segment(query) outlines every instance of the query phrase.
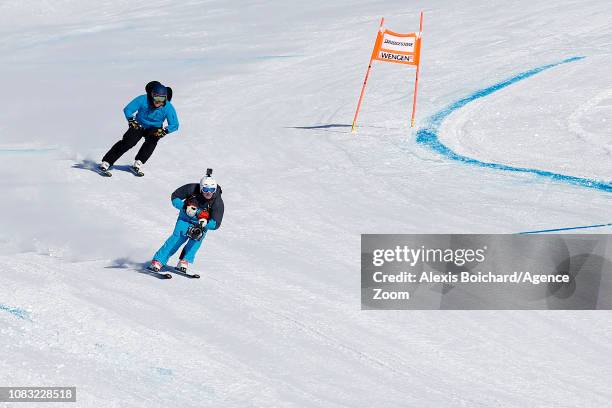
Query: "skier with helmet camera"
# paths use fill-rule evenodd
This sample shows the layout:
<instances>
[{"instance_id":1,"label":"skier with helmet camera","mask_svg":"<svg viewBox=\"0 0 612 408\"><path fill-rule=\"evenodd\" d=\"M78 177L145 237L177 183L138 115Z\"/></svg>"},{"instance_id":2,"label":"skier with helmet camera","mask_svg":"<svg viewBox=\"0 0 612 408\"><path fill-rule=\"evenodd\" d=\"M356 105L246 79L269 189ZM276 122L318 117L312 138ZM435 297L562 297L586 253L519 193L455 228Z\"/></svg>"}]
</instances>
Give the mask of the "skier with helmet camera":
<instances>
[{"instance_id":1,"label":"skier with helmet camera","mask_svg":"<svg viewBox=\"0 0 612 408\"><path fill-rule=\"evenodd\" d=\"M186 274L189 265L194 262L195 256L202 243L207 231L218 229L221 225L224 212L224 206L221 187L212 176L212 169L208 169L206 174L199 183L192 183L181 186L172 193L171 198L172 205L180 211L172 234L155 254L149 268L155 272L159 272L173 254L186 242L185 246L181 252L179 261L175 269Z\"/></svg>"}]
</instances>

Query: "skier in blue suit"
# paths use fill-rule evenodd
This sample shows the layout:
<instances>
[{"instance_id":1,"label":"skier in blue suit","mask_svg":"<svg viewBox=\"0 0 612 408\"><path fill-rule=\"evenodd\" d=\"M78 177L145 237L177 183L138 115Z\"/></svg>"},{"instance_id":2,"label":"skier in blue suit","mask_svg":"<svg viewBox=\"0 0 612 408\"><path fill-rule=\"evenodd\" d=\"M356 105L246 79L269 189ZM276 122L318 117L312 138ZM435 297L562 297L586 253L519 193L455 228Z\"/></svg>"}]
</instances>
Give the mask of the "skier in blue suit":
<instances>
[{"instance_id":1,"label":"skier in blue suit","mask_svg":"<svg viewBox=\"0 0 612 408\"><path fill-rule=\"evenodd\" d=\"M221 188L212 177L210 169L199 183L190 183L176 189L171 196L172 205L180 211L172 234L154 255L149 269L158 272L178 250L184 243L185 245L180 255L176 269L182 272L187 272L188 265L194 262L195 256L201 245L207 231L218 229L221 225L224 212L224 204L221 196L222 192Z\"/></svg>"},{"instance_id":2,"label":"skier in blue suit","mask_svg":"<svg viewBox=\"0 0 612 408\"><path fill-rule=\"evenodd\" d=\"M128 123L128 129L121 140L114 144L110 150L105 154L99 167L100 171L106 175L110 175L109 168L126 152L133 147L144 137L145 141L137 153L132 169L136 175L142 176L141 166L149 159L155 149L158 142L161 138L170 133L178 130L179 124L176 112L171 102L172 96L172 89L156 81L152 81L145 86L146 95L141 95L132 100L123 110ZM167 121L168 127L163 127L164 121Z\"/></svg>"}]
</instances>

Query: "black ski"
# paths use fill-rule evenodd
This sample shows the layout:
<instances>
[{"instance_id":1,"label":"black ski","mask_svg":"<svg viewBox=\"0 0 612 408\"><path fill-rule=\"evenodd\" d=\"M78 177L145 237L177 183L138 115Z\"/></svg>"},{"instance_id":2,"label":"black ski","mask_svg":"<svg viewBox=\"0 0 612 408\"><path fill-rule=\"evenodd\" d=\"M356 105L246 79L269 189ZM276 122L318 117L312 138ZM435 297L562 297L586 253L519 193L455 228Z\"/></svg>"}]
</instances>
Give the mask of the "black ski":
<instances>
[{"instance_id":1,"label":"black ski","mask_svg":"<svg viewBox=\"0 0 612 408\"><path fill-rule=\"evenodd\" d=\"M169 273L165 273L157 271L154 270L149 267L147 267L146 270L160 279L171 279L172 277L173 276Z\"/></svg>"},{"instance_id":2,"label":"black ski","mask_svg":"<svg viewBox=\"0 0 612 408\"><path fill-rule=\"evenodd\" d=\"M112 173L108 170L104 170L98 167L97 169L97 173L104 177L111 177L112 175Z\"/></svg>"},{"instance_id":3,"label":"black ski","mask_svg":"<svg viewBox=\"0 0 612 408\"><path fill-rule=\"evenodd\" d=\"M197 274L191 274L184 271L175 267L174 270L175 273L179 275L193 279L199 279L201 275Z\"/></svg>"},{"instance_id":4,"label":"black ski","mask_svg":"<svg viewBox=\"0 0 612 408\"><path fill-rule=\"evenodd\" d=\"M130 168L133 174L138 177L142 177L144 176L144 172L143 172L139 169L136 168L132 166L130 166Z\"/></svg>"}]
</instances>

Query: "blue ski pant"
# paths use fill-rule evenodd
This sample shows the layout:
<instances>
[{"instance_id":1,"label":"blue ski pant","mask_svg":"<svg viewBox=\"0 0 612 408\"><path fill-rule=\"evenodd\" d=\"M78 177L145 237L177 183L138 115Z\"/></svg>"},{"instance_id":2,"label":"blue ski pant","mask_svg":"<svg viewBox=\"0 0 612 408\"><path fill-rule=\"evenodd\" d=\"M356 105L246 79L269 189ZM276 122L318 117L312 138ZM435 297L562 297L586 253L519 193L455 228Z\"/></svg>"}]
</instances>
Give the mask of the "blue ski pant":
<instances>
[{"instance_id":1,"label":"blue ski pant","mask_svg":"<svg viewBox=\"0 0 612 408\"><path fill-rule=\"evenodd\" d=\"M189 228L193 224L185 220L183 215L181 214L177 220L174 230L172 234L155 254L153 259L159 261L163 266L167 263L169 258L176 253L181 246L186 242L182 255L185 260L192 264L194 261L195 256L201 245L205 235L199 240L194 240L188 237L186 234Z\"/></svg>"}]
</instances>

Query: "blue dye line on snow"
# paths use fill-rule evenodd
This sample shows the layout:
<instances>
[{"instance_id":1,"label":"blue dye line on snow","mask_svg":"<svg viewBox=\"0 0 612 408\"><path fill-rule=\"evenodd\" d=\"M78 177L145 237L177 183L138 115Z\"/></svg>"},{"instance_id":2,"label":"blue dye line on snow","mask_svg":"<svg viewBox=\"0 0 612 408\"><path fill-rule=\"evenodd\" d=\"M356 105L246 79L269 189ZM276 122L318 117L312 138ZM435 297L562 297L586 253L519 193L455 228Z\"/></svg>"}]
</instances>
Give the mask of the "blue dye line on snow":
<instances>
[{"instance_id":1,"label":"blue dye line on snow","mask_svg":"<svg viewBox=\"0 0 612 408\"><path fill-rule=\"evenodd\" d=\"M560 65L580 60L586 57L575 56L556 63L544 65L518 74L510 78L483 89L477 91L453 103L447 107L431 116L428 120L429 124L425 127L418 130L416 138L417 142L427 146L436 152L450 159L477 166L507 171L529 173L548 178L553 180L609 192L612 192L612 183L593 179L565 175L543 170L523 167L518 167L496 163L482 161L458 154L449 148L440 141L438 133L440 125L450 114L477 99L482 98L520 81L531 77L541 72Z\"/></svg>"},{"instance_id":2,"label":"blue dye line on snow","mask_svg":"<svg viewBox=\"0 0 612 408\"><path fill-rule=\"evenodd\" d=\"M161 367L154 367L154 371L155 370L157 374L164 376L173 376L173 370Z\"/></svg>"},{"instance_id":3,"label":"blue dye line on snow","mask_svg":"<svg viewBox=\"0 0 612 408\"><path fill-rule=\"evenodd\" d=\"M612 226L612 222L607 224L600 224L584 226L570 227L553 229L541 230L529 231L517 233L520 234L533 234L542 233L555 232L573 230L582 229L586 229L604 227Z\"/></svg>"},{"instance_id":4,"label":"blue dye line on snow","mask_svg":"<svg viewBox=\"0 0 612 408\"><path fill-rule=\"evenodd\" d=\"M57 150L57 148L21 148L23 149L15 148L9 148L7 149L0 149L0 154L14 155L17 154L42 154Z\"/></svg>"},{"instance_id":5,"label":"blue dye line on snow","mask_svg":"<svg viewBox=\"0 0 612 408\"><path fill-rule=\"evenodd\" d=\"M16 317L21 319L24 320L32 321L30 315L26 310L19 308L15 307L11 307L3 304L0 304L0 309L1 311L5 311Z\"/></svg>"}]
</instances>

